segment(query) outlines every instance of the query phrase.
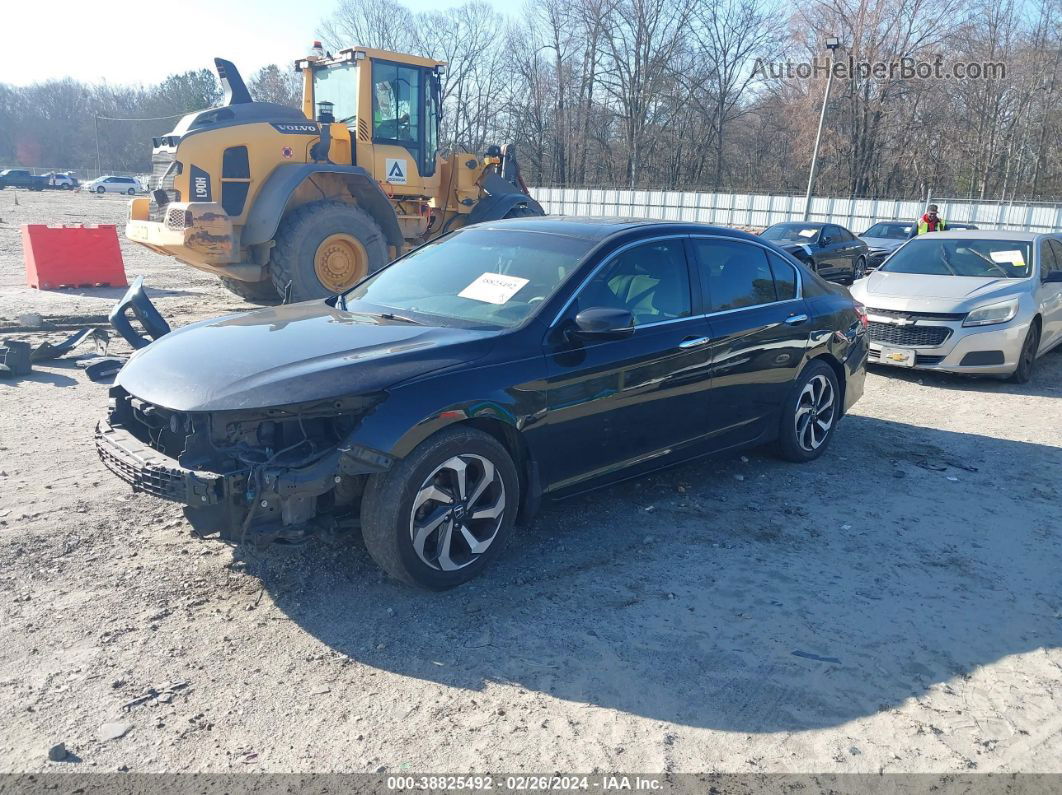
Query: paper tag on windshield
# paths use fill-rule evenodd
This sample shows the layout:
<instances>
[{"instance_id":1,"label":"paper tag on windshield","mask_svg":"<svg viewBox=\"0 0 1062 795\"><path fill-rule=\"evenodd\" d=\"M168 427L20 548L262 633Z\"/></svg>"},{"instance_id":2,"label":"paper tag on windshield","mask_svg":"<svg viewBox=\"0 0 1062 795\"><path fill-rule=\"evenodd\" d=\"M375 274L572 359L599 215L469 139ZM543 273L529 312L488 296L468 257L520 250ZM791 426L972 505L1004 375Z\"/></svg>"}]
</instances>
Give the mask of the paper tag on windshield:
<instances>
[{"instance_id":1,"label":"paper tag on windshield","mask_svg":"<svg viewBox=\"0 0 1062 795\"><path fill-rule=\"evenodd\" d=\"M800 231L800 236L805 237L813 237L817 234L818 230L816 229L805 229Z\"/></svg>"},{"instance_id":2,"label":"paper tag on windshield","mask_svg":"<svg viewBox=\"0 0 1062 795\"><path fill-rule=\"evenodd\" d=\"M1006 250L1004 251L994 251L990 253L991 259L998 263L1008 263L1015 267L1024 267L1025 263L1022 252L1018 250Z\"/></svg>"},{"instance_id":3,"label":"paper tag on windshield","mask_svg":"<svg viewBox=\"0 0 1062 795\"><path fill-rule=\"evenodd\" d=\"M484 273L457 294L461 297L498 305L506 303L517 292L528 283L528 279L494 273Z\"/></svg>"}]
</instances>

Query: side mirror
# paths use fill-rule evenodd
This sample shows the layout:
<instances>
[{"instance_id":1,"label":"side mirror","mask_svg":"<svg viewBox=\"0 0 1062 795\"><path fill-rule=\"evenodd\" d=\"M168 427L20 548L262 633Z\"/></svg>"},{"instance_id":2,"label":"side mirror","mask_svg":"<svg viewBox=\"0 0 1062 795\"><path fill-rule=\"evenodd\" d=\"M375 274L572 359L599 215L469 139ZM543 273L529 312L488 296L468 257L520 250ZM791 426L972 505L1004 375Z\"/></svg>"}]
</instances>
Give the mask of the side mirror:
<instances>
[{"instance_id":1,"label":"side mirror","mask_svg":"<svg viewBox=\"0 0 1062 795\"><path fill-rule=\"evenodd\" d=\"M820 244L824 246L832 244L833 241L831 237L827 235L823 235L820 240Z\"/></svg>"},{"instance_id":2,"label":"side mirror","mask_svg":"<svg viewBox=\"0 0 1062 795\"><path fill-rule=\"evenodd\" d=\"M568 330L567 335L571 338L587 341L600 341L618 339L630 336L634 331L634 319L632 314L629 310L612 308L592 307L579 312L575 318L573 327Z\"/></svg>"},{"instance_id":3,"label":"side mirror","mask_svg":"<svg viewBox=\"0 0 1062 795\"><path fill-rule=\"evenodd\" d=\"M1054 270L1046 275L1042 280L1043 283L1062 283L1062 270Z\"/></svg>"}]
</instances>

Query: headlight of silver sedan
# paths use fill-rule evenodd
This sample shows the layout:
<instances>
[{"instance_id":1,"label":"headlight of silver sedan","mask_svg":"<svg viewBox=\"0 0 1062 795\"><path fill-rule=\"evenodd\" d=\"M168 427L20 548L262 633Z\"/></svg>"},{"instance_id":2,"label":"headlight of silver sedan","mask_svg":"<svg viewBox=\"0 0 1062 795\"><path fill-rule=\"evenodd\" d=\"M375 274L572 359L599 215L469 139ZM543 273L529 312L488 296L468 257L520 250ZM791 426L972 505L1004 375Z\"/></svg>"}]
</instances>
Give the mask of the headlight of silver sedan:
<instances>
[{"instance_id":1,"label":"headlight of silver sedan","mask_svg":"<svg viewBox=\"0 0 1062 795\"><path fill-rule=\"evenodd\" d=\"M1019 305L1019 298L1014 298L980 307L971 311L963 322L963 326L982 326L998 324L1009 322L1016 316Z\"/></svg>"}]
</instances>

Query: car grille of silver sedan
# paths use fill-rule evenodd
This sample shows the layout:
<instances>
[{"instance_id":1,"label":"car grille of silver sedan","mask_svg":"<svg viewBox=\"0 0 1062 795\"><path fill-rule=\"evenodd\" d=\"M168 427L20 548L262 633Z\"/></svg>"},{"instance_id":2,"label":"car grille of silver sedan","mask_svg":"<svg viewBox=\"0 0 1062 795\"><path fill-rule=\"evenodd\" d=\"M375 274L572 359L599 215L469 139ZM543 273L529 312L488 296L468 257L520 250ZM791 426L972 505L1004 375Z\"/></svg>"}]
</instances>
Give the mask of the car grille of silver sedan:
<instances>
[{"instance_id":1,"label":"car grille of silver sedan","mask_svg":"<svg viewBox=\"0 0 1062 795\"><path fill-rule=\"evenodd\" d=\"M939 326L898 325L871 321L868 326L869 337L872 342L903 346L920 347L935 347L944 343L952 333L950 328Z\"/></svg>"}]
</instances>

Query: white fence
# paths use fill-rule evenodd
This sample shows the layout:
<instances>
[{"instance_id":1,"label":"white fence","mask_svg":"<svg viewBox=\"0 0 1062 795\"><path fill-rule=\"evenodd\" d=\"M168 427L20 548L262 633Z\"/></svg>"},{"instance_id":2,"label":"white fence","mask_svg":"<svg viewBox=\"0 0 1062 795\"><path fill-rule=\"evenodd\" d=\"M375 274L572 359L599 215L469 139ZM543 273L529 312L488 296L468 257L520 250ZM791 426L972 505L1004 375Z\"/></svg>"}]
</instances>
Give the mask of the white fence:
<instances>
[{"instance_id":1,"label":"white fence","mask_svg":"<svg viewBox=\"0 0 1062 795\"><path fill-rule=\"evenodd\" d=\"M804 220L804 196L569 188L531 188L531 194L549 214L593 216L623 216L706 223L724 226L763 227L783 221ZM944 218L950 222L975 224L979 227L1046 232L1062 231L1062 204L1017 204L993 202L973 202L942 198L932 198ZM926 202L917 200L853 199L811 197L810 220L837 223L859 234L878 221L912 221L924 212Z\"/></svg>"}]
</instances>

